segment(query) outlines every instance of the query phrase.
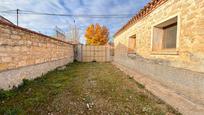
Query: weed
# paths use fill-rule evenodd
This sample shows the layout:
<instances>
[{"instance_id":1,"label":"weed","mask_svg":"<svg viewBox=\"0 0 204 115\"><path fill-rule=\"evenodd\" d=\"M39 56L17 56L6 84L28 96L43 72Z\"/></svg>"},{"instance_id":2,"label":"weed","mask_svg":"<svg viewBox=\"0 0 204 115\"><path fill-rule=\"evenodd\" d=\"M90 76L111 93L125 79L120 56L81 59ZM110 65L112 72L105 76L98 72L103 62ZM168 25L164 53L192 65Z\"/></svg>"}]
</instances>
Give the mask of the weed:
<instances>
[{"instance_id":1,"label":"weed","mask_svg":"<svg viewBox=\"0 0 204 115\"><path fill-rule=\"evenodd\" d=\"M11 91L7 91L0 89L0 101L4 100L15 95L15 92Z\"/></svg>"},{"instance_id":2,"label":"weed","mask_svg":"<svg viewBox=\"0 0 204 115\"><path fill-rule=\"evenodd\" d=\"M166 113L179 114L165 103L158 103L155 98L152 94L145 90L145 86L137 82L130 77L129 79L124 73L108 63L86 63L74 62L74 63L67 65L65 69L59 71L57 69L46 74L34 80L28 80L24 79L22 83L19 87L9 91L0 90L0 114L12 115L21 114L45 114L56 111L60 111L60 114L103 114L103 112L114 114L123 114L127 113L134 114L157 114ZM86 105L92 109L87 109Z\"/></svg>"},{"instance_id":3,"label":"weed","mask_svg":"<svg viewBox=\"0 0 204 115\"><path fill-rule=\"evenodd\" d=\"M6 108L2 107L4 108L0 108L0 113L2 113L3 111L4 115L17 115L21 114L22 110L21 109L17 107L11 108Z\"/></svg>"},{"instance_id":4,"label":"weed","mask_svg":"<svg viewBox=\"0 0 204 115\"><path fill-rule=\"evenodd\" d=\"M21 84L17 87L14 87L13 90L18 91L22 90L28 86L32 81L30 81L27 79L23 79Z\"/></svg>"},{"instance_id":5,"label":"weed","mask_svg":"<svg viewBox=\"0 0 204 115\"><path fill-rule=\"evenodd\" d=\"M0 92L0 100L2 100L8 97L8 96L7 92L1 89Z\"/></svg>"},{"instance_id":6,"label":"weed","mask_svg":"<svg viewBox=\"0 0 204 115\"><path fill-rule=\"evenodd\" d=\"M144 89L146 87L142 84L137 82L137 86L142 89Z\"/></svg>"}]
</instances>

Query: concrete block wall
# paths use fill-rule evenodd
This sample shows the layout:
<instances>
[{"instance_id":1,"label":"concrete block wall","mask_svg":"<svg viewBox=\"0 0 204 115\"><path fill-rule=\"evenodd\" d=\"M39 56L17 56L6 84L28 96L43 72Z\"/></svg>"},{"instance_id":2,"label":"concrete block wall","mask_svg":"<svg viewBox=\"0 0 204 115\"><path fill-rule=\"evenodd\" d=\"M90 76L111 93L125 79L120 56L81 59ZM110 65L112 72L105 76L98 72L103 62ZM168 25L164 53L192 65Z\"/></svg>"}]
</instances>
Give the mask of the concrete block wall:
<instances>
[{"instance_id":1,"label":"concrete block wall","mask_svg":"<svg viewBox=\"0 0 204 115\"><path fill-rule=\"evenodd\" d=\"M0 89L10 89L14 86L16 86L20 84L23 78L24 79L32 79L38 77L47 72L56 68L56 67L61 66L73 61L74 56L73 49L73 45L65 41L60 40L41 34L24 28L18 27L14 25L2 22L0 22Z\"/></svg>"},{"instance_id":2,"label":"concrete block wall","mask_svg":"<svg viewBox=\"0 0 204 115\"><path fill-rule=\"evenodd\" d=\"M94 62L92 61L101 62L108 62L112 61L112 58L110 53L111 47L108 45L95 46L87 45L78 45L77 48L77 54L76 58L78 61L85 62Z\"/></svg>"}]
</instances>

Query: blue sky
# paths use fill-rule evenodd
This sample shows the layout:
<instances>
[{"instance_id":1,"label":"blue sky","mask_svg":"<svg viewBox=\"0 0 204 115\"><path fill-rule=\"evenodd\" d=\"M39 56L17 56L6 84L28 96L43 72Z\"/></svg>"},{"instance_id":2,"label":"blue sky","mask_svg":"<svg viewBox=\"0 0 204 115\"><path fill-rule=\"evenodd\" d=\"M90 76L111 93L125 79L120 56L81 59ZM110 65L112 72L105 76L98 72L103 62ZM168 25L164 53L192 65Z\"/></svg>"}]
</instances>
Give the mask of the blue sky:
<instances>
[{"instance_id":1,"label":"blue sky","mask_svg":"<svg viewBox=\"0 0 204 115\"><path fill-rule=\"evenodd\" d=\"M124 14L135 14L149 2L151 0L1 0L0 3L0 11L20 9L23 10L39 12L53 13L66 14L91 14L89 15L95 14L99 15ZM30 29L36 31L49 35L53 35L55 26L57 26L61 28L65 31L67 31L69 25L74 23L74 20L76 20L76 24L80 29L81 41L84 42L84 34L86 27L92 23L98 23L104 25L108 27L110 32L110 37L112 37L114 33L124 25L129 19L127 18L111 18L113 19L105 18L90 18L68 17L62 17L50 16L28 15L23 15L23 14L19 16L19 25ZM7 14L0 12L0 14L10 20L14 23L16 23L16 15L14 14Z\"/></svg>"}]
</instances>

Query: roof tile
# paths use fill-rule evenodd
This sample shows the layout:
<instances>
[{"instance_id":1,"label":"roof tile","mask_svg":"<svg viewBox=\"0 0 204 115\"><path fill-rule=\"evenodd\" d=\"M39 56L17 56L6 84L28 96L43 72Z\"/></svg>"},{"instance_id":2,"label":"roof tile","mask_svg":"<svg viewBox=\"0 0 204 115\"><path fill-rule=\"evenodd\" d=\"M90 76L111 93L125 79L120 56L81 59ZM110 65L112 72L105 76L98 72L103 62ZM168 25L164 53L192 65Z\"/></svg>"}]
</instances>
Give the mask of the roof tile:
<instances>
[{"instance_id":1,"label":"roof tile","mask_svg":"<svg viewBox=\"0 0 204 115\"><path fill-rule=\"evenodd\" d=\"M169 0L151 0L146 6L145 5L143 9L142 9L134 16L120 29L115 33L114 37L118 36L118 35L131 26L146 16L156 9L158 7L167 1Z\"/></svg>"}]
</instances>

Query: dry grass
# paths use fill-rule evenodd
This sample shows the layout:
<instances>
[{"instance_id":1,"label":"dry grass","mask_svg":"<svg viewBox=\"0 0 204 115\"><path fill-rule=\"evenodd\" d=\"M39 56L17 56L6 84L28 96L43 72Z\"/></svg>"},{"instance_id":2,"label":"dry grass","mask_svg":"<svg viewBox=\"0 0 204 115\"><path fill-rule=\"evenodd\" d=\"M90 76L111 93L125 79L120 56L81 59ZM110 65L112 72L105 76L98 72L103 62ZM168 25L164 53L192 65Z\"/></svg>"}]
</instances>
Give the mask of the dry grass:
<instances>
[{"instance_id":1,"label":"dry grass","mask_svg":"<svg viewBox=\"0 0 204 115\"><path fill-rule=\"evenodd\" d=\"M139 84L109 63L77 63L77 62L67 66L66 70L57 70L50 72L42 77L32 81L26 81L25 84L18 88L11 91L2 91L1 96L0 110L0 114L43 114L41 115L50 114L55 114L59 115L68 114L85 114L92 115L101 114L110 115L114 114L147 115L151 115L180 114L173 109L162 101L157 98L147 91L143 85Z\"/></svg>"}]
</instances>

